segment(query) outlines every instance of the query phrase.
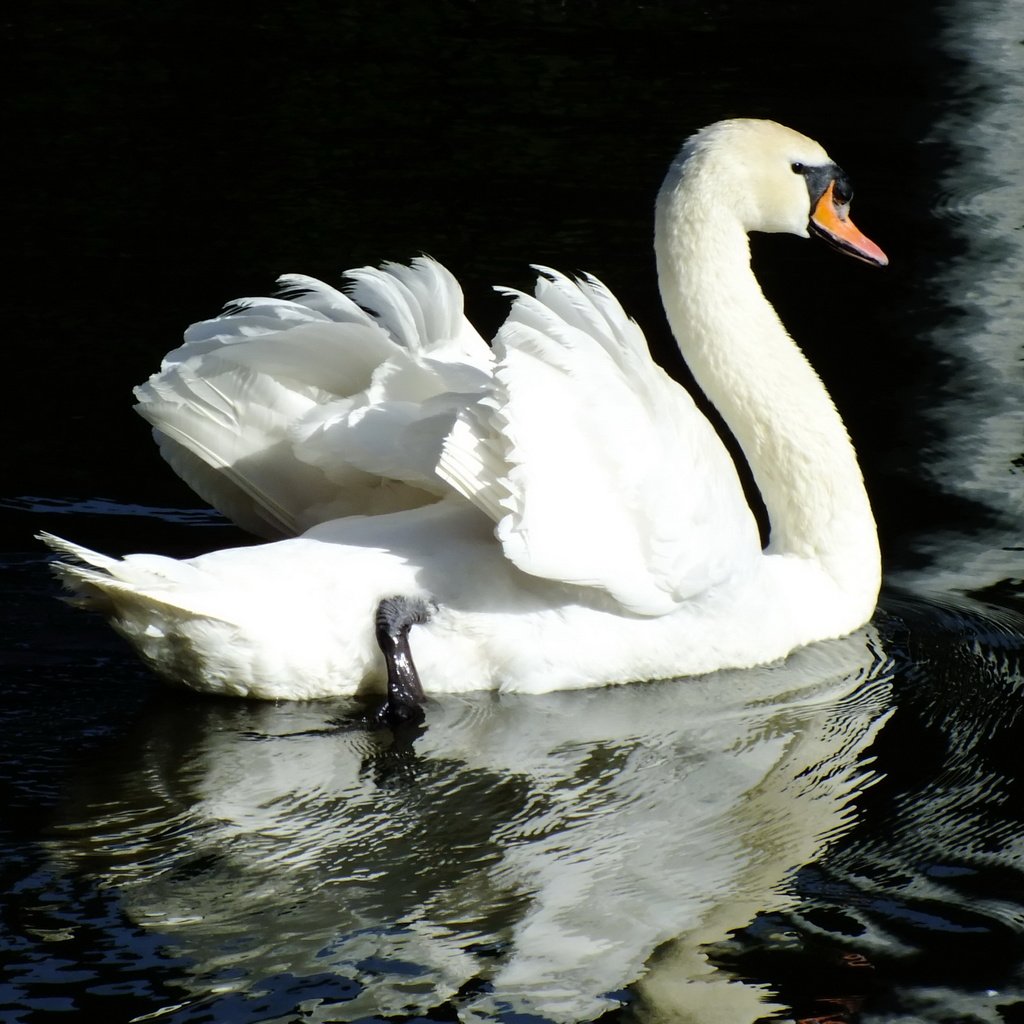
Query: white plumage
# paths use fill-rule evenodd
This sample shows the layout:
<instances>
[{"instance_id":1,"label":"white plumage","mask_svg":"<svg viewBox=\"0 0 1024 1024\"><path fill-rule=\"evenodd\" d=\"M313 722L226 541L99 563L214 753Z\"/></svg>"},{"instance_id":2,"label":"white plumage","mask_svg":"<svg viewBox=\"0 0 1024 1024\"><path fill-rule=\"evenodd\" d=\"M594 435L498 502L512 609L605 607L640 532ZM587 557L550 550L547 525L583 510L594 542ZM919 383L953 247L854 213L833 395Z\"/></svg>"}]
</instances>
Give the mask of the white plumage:
<instances>
[{"instance_id":1,"label":"white plumage","mask_svg":"<svg viewBox=\"0 0 1024 1024\"><path fill-rule=\"evenodd\" d=\"M772 544L764 553L729 454L687 393L653 362L640 329L596 278L573 280L541 267L534 296L511 292L511 311L490 349L468 322L455 277L430 258L350 271L348 294L306 277L282 277L283 296L240 300L218 318L195 325L136 396L167 461L201 496L242 526L277 543L213 553L183 562L148 554L113 559L45 535L64 561L56 569L81 604L101 610L161 674L199 690L271 698L304 698L381 688L385 666L374 639L374 611L383 597L425 597L438 608L429 622L412 627L411 646L427 692L498 688L532 692L741 667L771 661L810 641L847 634L870 617L879 586L878 540L854 454L830 398L761 293L749 267L748 230L783 230L806 235L809 221L861 257L882 263L885 257L848 222L843 196L819 198L803 168L841 176L818 144L772 122L734 121L711 126L687 142L659 195L656 235L660 282L670 323L696 377L737 435L763 494L772 524Z\"/></svg>"}]
</instances>

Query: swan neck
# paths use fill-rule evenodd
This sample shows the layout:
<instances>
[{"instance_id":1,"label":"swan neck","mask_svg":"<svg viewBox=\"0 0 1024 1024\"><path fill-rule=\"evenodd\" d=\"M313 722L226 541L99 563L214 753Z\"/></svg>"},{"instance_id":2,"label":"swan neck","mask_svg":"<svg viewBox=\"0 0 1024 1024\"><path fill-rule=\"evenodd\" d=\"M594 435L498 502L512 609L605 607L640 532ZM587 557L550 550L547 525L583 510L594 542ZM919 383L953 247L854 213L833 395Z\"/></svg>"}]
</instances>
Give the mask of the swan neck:
<instances>
[{"instance_id":1,"label":"swan neck","mask_svg":"<svg viewBox=\"0 0 1024 1024\"><path fill-rule=\"evenodd\" d=\"M681 162L673 166L658 197L655 242L659 282L670 326L694 377L735 436L751 468L770 518L771 538L768 552L814 560L845 589L853 588L874 606L880 575L877 533L855 453L840 417L820 379L787 332L752 274L748 234L727 201L696 174L684 175Z\"/></svg>"}]
</instances>

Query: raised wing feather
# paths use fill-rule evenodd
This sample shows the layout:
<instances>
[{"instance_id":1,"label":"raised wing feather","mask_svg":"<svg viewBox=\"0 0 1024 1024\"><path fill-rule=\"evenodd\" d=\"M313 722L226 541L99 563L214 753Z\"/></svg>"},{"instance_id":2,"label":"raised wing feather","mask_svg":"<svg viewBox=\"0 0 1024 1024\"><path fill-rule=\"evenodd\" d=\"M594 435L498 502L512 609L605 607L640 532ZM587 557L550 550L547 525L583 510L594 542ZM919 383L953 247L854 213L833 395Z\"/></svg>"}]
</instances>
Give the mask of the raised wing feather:
<instances>
[{"instance_id":1,"label":"raised wing feather","mask_svg":"<svg viewBox=\"0 0 1024 1024\"><path fill-rule=\"evenodd\" d=\"M752 565L759 551L758 533L730 457L714 431L687 394L651 360L643 334L596 278L574 281L544 269L534 298L519 293L494 345L497 362L491 396L463 412L445 444L437 474L493 518L506 554L519 568L534 575L604 589L626 609L639 614L661 614Z\"/></svg>"},{"instance_id":2,"label":"raised wing feather","mask_svg":"<svg viewBox=\"0 0 1024 1024\"><path fill-rule=\"evenodd\" d=\"M463 406L475 400L487 384L492 352L464 317L462 292L453 276L433 260L421 258L408 267L392 264L349 271L350 295L313 279L292 274L280 279L283 295L236 301L220 317L194 325L186 333L183 345L166 356L159 372L136 390L137 409L152 425L163 456L197 493L246 529L267 537L294 535L321 521L345 515L387 512L431 502L446 490L433 472L443 439Z\"/></svg>"}]
</instances>

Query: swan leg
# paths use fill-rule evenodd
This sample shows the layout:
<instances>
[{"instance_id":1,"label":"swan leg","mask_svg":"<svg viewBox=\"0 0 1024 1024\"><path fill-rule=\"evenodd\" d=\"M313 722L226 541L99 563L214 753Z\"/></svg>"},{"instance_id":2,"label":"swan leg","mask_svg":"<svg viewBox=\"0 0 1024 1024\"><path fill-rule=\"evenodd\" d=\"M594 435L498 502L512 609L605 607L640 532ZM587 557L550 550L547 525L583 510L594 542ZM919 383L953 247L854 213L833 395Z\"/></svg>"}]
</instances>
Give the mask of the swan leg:
<instances>
[{"instance_id":1,"label":"swan leg","mask_svg":"<svg viewBox=\"0 0 1024 1024\"><path fill-rule=\"evenodd\" d=\"M409 647L408 636L411 625L428 622L434 608L423 599L395 596L381 601L376 611L376 639L385 658L387 670L388 698L375 716L378 722L391 726L407 723L419 724L425 716L422 707L425 696Z\"/></svg>"}]
</instances>

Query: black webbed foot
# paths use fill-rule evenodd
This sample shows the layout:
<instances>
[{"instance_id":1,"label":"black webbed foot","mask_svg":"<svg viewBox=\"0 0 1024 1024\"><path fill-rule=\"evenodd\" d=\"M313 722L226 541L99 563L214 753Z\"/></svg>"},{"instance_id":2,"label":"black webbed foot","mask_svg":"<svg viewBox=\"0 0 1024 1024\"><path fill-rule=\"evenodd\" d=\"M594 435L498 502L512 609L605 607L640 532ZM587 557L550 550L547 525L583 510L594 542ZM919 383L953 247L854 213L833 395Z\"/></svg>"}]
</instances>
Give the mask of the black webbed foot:
<instances>
[{"instance_id":1,"label":"black webbed foot","mask_svg":"<svg viewBox=\"0 0 1024 1024\"><path fill-rule=\"evenodd\" d=\"M388 679L388 698L374 716L375 723L392 728L399 728L419 725L424 719L423 703L425 696L409 647L408 635L411 625L428 622L435 607L422 599L395 596L381 601L376 612L376 639L385 657Z\"/></svg>"}]
</instances>

